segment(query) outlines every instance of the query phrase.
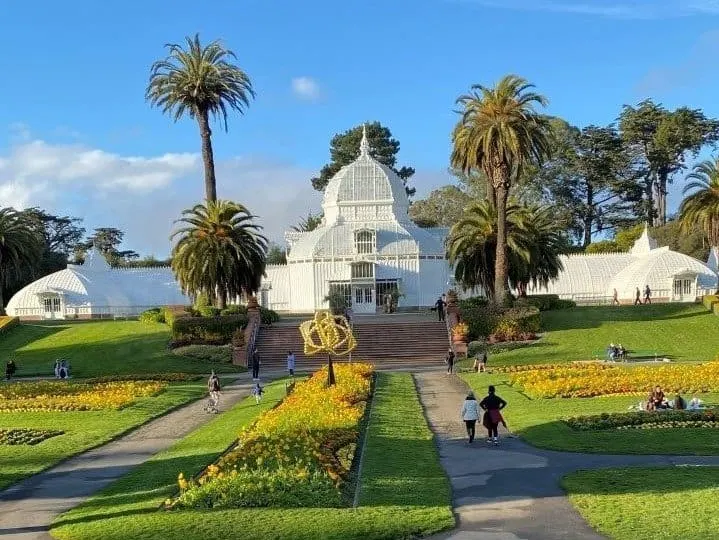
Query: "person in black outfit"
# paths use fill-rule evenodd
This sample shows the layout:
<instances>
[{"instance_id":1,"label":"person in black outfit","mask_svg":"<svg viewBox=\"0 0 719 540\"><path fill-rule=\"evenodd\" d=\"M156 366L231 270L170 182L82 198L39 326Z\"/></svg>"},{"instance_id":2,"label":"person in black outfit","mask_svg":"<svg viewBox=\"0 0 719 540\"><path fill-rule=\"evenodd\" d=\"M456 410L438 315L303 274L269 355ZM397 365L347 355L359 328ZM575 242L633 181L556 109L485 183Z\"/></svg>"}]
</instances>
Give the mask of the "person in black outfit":
<instances>
[{"instance_id":1,"label":"person in black outfit","mask_svg":"<svg viewBox=\"0 0 719 540\"><path fill-rule=\"evenodd\" d=\"M453 371L453 366L455 358L455 354L451 348L449 348L445 361L448 367L447 368L447 374L451 374Z\"/></svg>"},{"instance_id":2,"label":"person in black outfit","mask_svg":"<svg viewBox=\"0 0 719 540\"><path fill-rule=\"evenodd\" d=\"M644 304L651 304L651 290L648 284L645 286L644 297Z\"/></svg>"},{"instance_id":3,"label":"person in black outfit","mask_svg":"<svg viewBox=\"0 0 719 540\"><path fill-rule=\"evenodd\" d=\"M11 358L6 364L5 373L7 381L8 380L10 380L13 376L16 371L16 366L15 362Z\"/></svg>"},{"instance_id":4,"label":"person in black outfit","mask_svg":"<svg viewBox=\"0 0 719 540\"><path fill-rule=\"evenodd\" d=\"M252 354L252 376L253 380L257 380L259 377L260 364L260 360L258 352L256 347Z\"/></svg>"},{"instance_id":5,"label":"person in black outfit","mask_svg":"<svg viewBox=\"0 0 719 540\"><path fill-rule=\"evenodd\" d=\"M495 387L490 385L488 389L488 394L479 404L480 408L485 411L483 418L483 425L487 428L488 434L487 443L493 442L495 445L499 443L498 438L498 424L504 421L500 411L508 404L503 399L495 394Z\"/></svg>"},{"instance_id":6,"label":"person in black outfit","mask_svg":"<svg viewBox=\"0 0 719 540\"><path fill-rule=\"evenodd\" d=\"M446 303L442 297L439 297L435 304L435 308L438 314L438 319L440 322L445 321L445 309Z\"/></svg>"}]
</instances>

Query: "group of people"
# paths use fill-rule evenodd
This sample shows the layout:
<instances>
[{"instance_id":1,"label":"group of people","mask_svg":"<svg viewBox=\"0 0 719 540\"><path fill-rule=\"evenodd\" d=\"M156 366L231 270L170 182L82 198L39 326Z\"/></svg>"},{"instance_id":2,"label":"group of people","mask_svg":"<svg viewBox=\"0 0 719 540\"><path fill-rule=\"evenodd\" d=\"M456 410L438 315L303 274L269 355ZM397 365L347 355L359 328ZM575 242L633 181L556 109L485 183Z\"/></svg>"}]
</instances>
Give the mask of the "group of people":
<instances>
[{"instance_id":1,"label":"group of people","mask_svg":"<svg viewBox=\"0 0 719 540\"><path fill-rule=\"evenodd\" d=\"M473 392L469 392L462 406L461 413L461 417L465 424L469 442L470 444L474 441L476 424L480 417L480 410L483 411L482 420L482 424L487 430L487 443L496 445L499 444L498 427L500 423L507 429L507 426L502 414L501 410L507 406L507 402L500 397L496 395L495 387L491 385L488 388L488 394L478 403Z\"/></svg>"},{"instance_id":2,"label":"group of people","mask_svg":"<svg viewBox=\"0 0 719 540\"><path fill-rule=\"evenodd\" d=\"M56 379L65 379L70 377L70 366L68 361L64 360L56 360L54 367L54 374Z\"/></svg>"},{"instance_id":3,"label":"group of people","mask_svg":"<svg viewBox=\"0 0 719 540\"><path fill-rule=\"evenodd\" d=\"M644 299L642 303L642 293L639 287L636 288L634 305L651 304L651 290L648 284L644 287ZM618 292L616 288L614 288L613 291L612 305L621 305L618 297Z\"/></svg>"},{"instance_id":4,"label":"group of people","mask_svg":"<svg viewBox=\"0 0 719 540\"><path fill-rule=\"evenodd\" d=\"M693 396L689 403L678 393L676 395L673 401L667 400L661 386L657 385L651 392L643 408L648 411L663 410L669 409L678 410L698 410L702 409L702 402L697 396Z\"/></svg>"},{"instance_id":5,"label":"group of people","mask_svg":"<svg viewBox=\"0 0 719 540\"><path fill-rule=\"evenodd\" d=\"M607 356L609 360L614 361L618 359L622 359L622 360L626 359L627 355L627 349L620 344L616 345L614 343L610 343L610 344L607 348Z\"/></svg>"}]
</instances>

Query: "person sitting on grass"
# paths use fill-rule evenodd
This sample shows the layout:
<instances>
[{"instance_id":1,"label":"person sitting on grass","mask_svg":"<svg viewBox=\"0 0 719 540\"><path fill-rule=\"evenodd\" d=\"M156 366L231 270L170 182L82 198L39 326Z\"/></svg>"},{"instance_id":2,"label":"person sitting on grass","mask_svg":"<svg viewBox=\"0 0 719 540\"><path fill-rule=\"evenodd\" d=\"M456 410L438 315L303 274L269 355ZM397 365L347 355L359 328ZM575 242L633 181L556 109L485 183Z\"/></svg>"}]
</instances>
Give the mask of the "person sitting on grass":
<instances>
[{"instance_id":1,"label":"person sitting on grass","mask_svg":"<svg viewBox=\"0 0 719 540\"><path fill-rule=\"evenodd\" d=\"M673 402L673 408L676 410L686 410L687 406L686 402L679 393L675 396L675 398Z\"/></svg>"},{"instance_id":2,"label":"person sitting on grass","mask_svg":"<svg viewBox=\"0 0 719 540\"><path fill-rule=\"evenodd\" d=\"M617 350L617 354L620 359L625 360L626 358L626 348L624 348L620 343Z\"/></svg>"},{"instance_id":3,"label":"person sitting on grass","mask_svg":"<svg viewBox=\"0 0 719 540\"><path fill-rule=\"evenodd\" d=\"M694 395L688 405L687 409L695 411L703 408L701 404L703 402L695 395Z\"/></svg>"},{"instance_id":4,"label":"person sitting on grass","mask_svg":"<svg viewBox=\"0 0 719 540\"><path fill-rule=\"evenodd\" d=\"M650 398L653 408L652 410L664 409L668 407L665 401L665 397L664 393L661 388L661 386L657 385L652 392Z\"/></svg>"}]
</instances>

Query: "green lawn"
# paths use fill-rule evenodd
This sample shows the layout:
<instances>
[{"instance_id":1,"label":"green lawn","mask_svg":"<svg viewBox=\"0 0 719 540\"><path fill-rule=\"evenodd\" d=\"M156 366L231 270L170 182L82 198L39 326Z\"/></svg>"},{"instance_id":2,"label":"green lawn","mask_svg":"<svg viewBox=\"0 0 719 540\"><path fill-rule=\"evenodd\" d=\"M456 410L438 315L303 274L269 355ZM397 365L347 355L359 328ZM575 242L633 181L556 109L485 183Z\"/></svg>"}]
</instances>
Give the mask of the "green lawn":
<instances>
[{"instance_id":1,"label":"green lawn","mask_svg":"<svg viewBox=\"0 0 719 540\"><path fill-rule=\"evenodd\" d=\"M460 375L480 397L486 395L488 385L494 384L498 394L509 403L504 415L511 429L531 444L541 448L579 452L623 454L719 455L719 429L695 428L636 430L576 431L567 426L561 419L574 416L598 414L605 412L626 412L629 406L638 403L640 398L634 396L558 399L531 399L509 384L507 375L464 373ZM707 403L719 403L719 394L701 394L701 399Z\"/></svg>"},{"instance_id":2,"label":"green lawn","mask_svg":"<svg viewBox=\"0 0 719 540\"><path fill-rule=\"evenodd\" d=\"M175 491L178 471L197 472L231 444L240 427L250 422L260 410L250 398L200 429L172 448L139 467L82 506L61 516L55 524L51 534L62 539L181 539L186 540L216 538L323 540L413 538L453 527L454 520L450 507L449 483L439 463L437 451L422 411L411 376L407 374L378 374L375 397L366 439L366 452L361 478L362 488L359 507L355 509L294 508L290 509L265 508L209 511L188 510L167 512L158 510L158 505ZM263 407L268 406L280 397L283 388L281 384L269 385Z\"/></svg>"},{"instance_id":3,"label":"green lawn","mask_svg":"<svg viewBox=\"0 0 719 540\"><path fill-rule=\"evenodd\" d=\"M239 371L238 367L227 364L217 364L173 354L167 347L170 336L168 326L160 324L148 324L137 321L54 322L42 322L23 324L13 329L6 335L0 336L0 358L16 357L18 368L17 376L52 375L55 359L66 359L70 361L73 377L91 377L103 375L180 372L193 373L208 373L211 368L224 372Z\"/></svg>"},{"instance_id":4,"label":"green lawn","mask_svg":"<svg viewBox=\"0 0 719 540\"><path fill-rule=\"evenodd\" d=\"M666 539L703 540L716 538L719 533L719 514L716 510L719 505L719 467L673 467L669 468L646 468L614 469L574 473L565 478L562 483L572 502L587 521L601 533L615 540L647 540Z\"/></svg>"},{"instance_id":5,"label":"green lawn","mask_svg":"<svg viewBox=\"0 0 719 540\"><path fill-rule=\"evenodd\" d=\"M16 446L0 445L0 490L21 479L45 469L68 457L104 443L114 438L130 429L183 404L200 397L205 393L205 381L172 384L163 392L155 397L141 398L131 405L118 411L111 410L60 412L0 412L0 429L17 428L31 428L51 430L63 430L64 434L51 438L33 446Z\"/></svg>"},{"instance_id":6,"label":"green lawn","mask_svg":"<svg viewBox=\"0 0 719 540\"><path fill-rule=\"evenodd\" d=\"M705 309L702 305L688 304L659 304L650 306L584 307L542 313L543 328L545 333L542 339L533 345L489 355L490 365L550 363L592 359L592 351L604 351L611 342L620 343L630 350L640 350L655 351L660 355L679 361L708 361L716 358L719 353L719 318Z\"/></svg>"}]
</instances>

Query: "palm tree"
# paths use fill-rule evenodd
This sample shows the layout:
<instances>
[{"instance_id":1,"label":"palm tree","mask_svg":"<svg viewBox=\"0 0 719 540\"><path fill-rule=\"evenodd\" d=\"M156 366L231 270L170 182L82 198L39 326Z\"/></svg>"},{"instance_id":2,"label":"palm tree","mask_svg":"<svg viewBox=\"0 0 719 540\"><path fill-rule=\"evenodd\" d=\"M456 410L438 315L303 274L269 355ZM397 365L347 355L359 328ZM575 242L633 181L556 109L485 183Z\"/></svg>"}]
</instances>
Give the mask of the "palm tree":
<instances>
[{"instance_id":1,"label":"palm tree","mask_svg":"<svg viewBox=\"0 0 719 540\"><path fill-rule=\"evenodd\" d=\"M462 106L460 119L453 132L453 148L450 165L467 173L482 171L487 177L487 197L496 208L497 218L497 244L495 266L494 299L499 303L503 303L508 287L507 228L507 201L512 181L530 164L542 161L549 153L549 125L547 119L534 110L535 104L546 106L546 97L531 91L533 86L524 79L514 75L507 75L493 88L473 84L469 94L460 96L456 102Z\"/></svg>"},{"instance_id":2,"label":"palm tree","mask_svg":"<svg viewBox=\"0 0 719 540\"><path fill-rule=\"evenodd\" d=\"M254 217L243 205L229 201L206 201L182 212L182 218L176 221L181 226L173 232L171 239L178 239L172 251L171 267L184 292L192 296L203 293L216 300L216 307L224 309L227 298L255 292L259 289L266 265L267 239L260 233L261 227L253 222Z\"/></svg>"},{"instance_id":3,"label":"palm tree","mask_svg":"<svg viewBox=\"0 0 719 540\"><path fill-rule=\"evenodd\" d=\"M3 291L14 285L23 278L33 273L40 263L44 247L43 239L30 222L25 214L16 211L12 208L0 208L0 315L4 313L4 300Z\"/></svg>"},{"instance_id":4,"label":"palm tree","mask_svg":"<svg viewBox=\"0 0 719 540\"><path fill-rule=\"evenodd\" d=\"M693 172L687 175L687 180L692 180L683 188L683 194L692 193L684 198L680 206L680 221L682 230L687 233L698 223L706 234L711 247L719 248L719 158L715 161L703 161L693 167Z\"/></svg>"},{"instance_id":5,"label":"palm tree","mask_svg":"<svg viewBox=\"0 0 719 540\"><path fill-rule=\"evenodd\" d=\"M314 230L321 225L323 217L322 213L316 215L309 211L307 217L301 219L297 225L291 227L293 231L300 232L309 232Z\"/></svg>"},{"instance_id":6,"label":"palm tree","mask_svg":"<svg viewBox=\"0 0 719 540\"><path fill-rule=\"evenodd\" d=\"M507 206L508 278L512 286L519 291L520 295L525 294L528 284L545 285L558 276L563 266L559 256L566 247L558 224L552 217L552 210L521 206L511 201ZM497 208L486 200L469 206L464 213L465 217L452 227L448 239L448 254L450 262L455 267L455 279L466 289L481 289L491 299L495 299L495 264L497 244Z\"/></svg>"},{"instance_id":7,"label":"palm tree","mask_svg":"<svg viewBox=\"0 0 719 540\"><path fill-rule=\"evenodd\" d=\"M152 105L160 108L176 121L187 114L198 122L202 143L202 154L205 172L205 185L206 199L211 202L217 200L214 159L211 139L210 116L221 120L226 132L228 109L243 114L255 94L249 76L242 69L230 62L237 57L231 50L224 48L219 41L213 41L203 47L197 33L194 38L186 37L186 48L178 44L167 44L168 56L152 64L149 83L146 90L146 98Z\"/></svg>"}]
</instances>

